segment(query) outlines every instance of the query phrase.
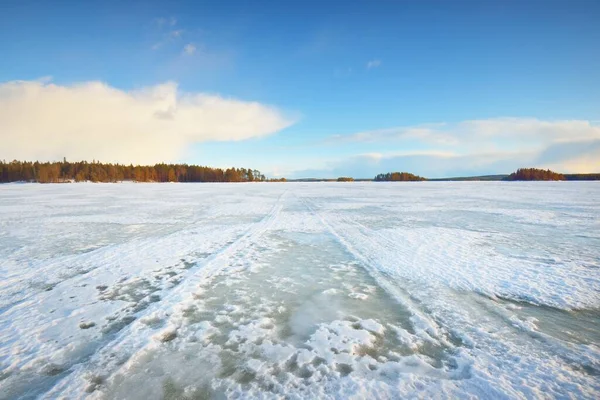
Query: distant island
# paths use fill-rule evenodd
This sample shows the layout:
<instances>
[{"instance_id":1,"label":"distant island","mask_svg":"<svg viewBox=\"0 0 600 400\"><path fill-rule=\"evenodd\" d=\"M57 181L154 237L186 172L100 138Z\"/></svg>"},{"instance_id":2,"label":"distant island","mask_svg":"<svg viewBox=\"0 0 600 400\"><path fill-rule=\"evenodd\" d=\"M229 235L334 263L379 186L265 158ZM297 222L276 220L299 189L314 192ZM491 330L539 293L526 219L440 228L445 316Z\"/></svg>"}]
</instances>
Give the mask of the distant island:
<instances>
[{"instance_id":1,"label":"distant island","mask_svg":"<svg viewBox=\"0 0 600 400\"><path fill-rule=\"evenodd\" d=\"M555 172L548 169L546 170L534 168L521 168L505 177L503 180L512 181L565 181L600 180L600 173L578 174L564 174Z\"/></svg>"},{"instance_id":2,"label":"distant island","mask_svg":"<svg viewBox=\"0 0 600 400\"><path fill-rule=\"evenodd\" d=\"M408 173L400 173L396 172L392 173L380 174L375 177L374 181L429 181L433 182L448 181L563 181L600 180L600 173L578 174L564 174L555 172L548 169L526 168L521 168L510 174L504 174L442 178L428 179Z\"/></svg>"},{"instance_id":3,"label":"distant island","mask_svg":"<svg viewBox=\"0 0 600 400\"><path fill-rule=\"evenodd\" d=\"M423 181L427 180L426 178L406 172L393 172L389 173L379 174L374 178L374 181Z\"/></svg>"},{"instance_id":4,"label":"distant island","mask_svg":"<svg viewBox=\"0 0 600 400\"><path fill-rule=\"evenodd\" d=\"M562 181L567 180L563 174L557 173L548 169L547 170L532 168L521 168L507 176L504 180L513 181Z\"/></svg>"}]
</instances>

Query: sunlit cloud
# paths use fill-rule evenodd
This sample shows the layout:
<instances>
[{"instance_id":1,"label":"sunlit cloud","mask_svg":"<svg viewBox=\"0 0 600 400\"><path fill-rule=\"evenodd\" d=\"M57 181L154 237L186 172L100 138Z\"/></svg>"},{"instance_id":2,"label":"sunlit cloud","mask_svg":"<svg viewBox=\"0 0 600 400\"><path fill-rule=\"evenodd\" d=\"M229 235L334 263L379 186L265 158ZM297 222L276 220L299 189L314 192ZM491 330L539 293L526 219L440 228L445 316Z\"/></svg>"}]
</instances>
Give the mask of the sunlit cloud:
<instances>
[{"instance_id":1,"label":"sunlit cloud","mask_svg":"<svg viewBox=\"0 0 600 400\"><path fill-rule=\"evenodd\" d=\"M470 120L454 123L433 123L409 126L387 128L333 136L329 140L352 142L384 142L406 140L414 140L436 145L465 145L490 141L506 140L510 143L517 143L526 142L544 144L556 142L563 142L600 139L600 127L586 120L566 120L546 121L533 118L496 118L492 119Z\"/></svg>"},{"instance_id":2,"label":"sunlit cloud","mask_svg":"<svg viewBox=\"0 0 600 400\"><path fill-rule=\"evenodd\" d=\"M28 159L55 160L64 157L74 160L84 159L111 162L153 163L160 161L175 161L182 157L192 144L207 141L235 141L263 137L279 131L293 124L294 120L275 108L264 104L227 98L210 94L180 92L175 83L169 82L133 91L124 91L99 82L85 82L67 86L43 83L38 81L14 81L0 84L0 159Z\"/></svg>"},{"instance_id":3,"label":"sunlit cloud","mask_svg":"<svg viewBox=\"0 0 600 400\"><path fill-rule=\"evenodd\" d=\"M328 162L320 168L308 170L298 170L289 175L293 178L316 177L325 177L334 178L340 176L352 176L356 178L372 178L379 173L388 172L409 172L430 178L492 174L509 172L523 165L524 161L536 155L525 153L487 153L464 155L450 152L422 151L423 152L372 153L356 155Z\"/></svg>"},{"instance_id":4,"label":"sunlit cloud","mask_svg":"<svg viewBox=\"0 0 600 400\"><path fill-rule=\"evenodd\" d=\"M440 177L508 173L519 167L533 167L550 168L567 173L587 173L600 171L600 126L587 120L556 120L550 121L533 118L494 118L492 119L470 120L454 123L433 123L410 126L387 128L332 136L325 140L322 145L348 146L355 145L383 146L387 149L418 147L419 151L408 151L358 154L324 164L320 170L295 172L295 176L304 176L307 172L318 176L353 175L357 177L369 177L375 173L393 171L407 171L430 177Z\"/></svg>"}]
</instances>

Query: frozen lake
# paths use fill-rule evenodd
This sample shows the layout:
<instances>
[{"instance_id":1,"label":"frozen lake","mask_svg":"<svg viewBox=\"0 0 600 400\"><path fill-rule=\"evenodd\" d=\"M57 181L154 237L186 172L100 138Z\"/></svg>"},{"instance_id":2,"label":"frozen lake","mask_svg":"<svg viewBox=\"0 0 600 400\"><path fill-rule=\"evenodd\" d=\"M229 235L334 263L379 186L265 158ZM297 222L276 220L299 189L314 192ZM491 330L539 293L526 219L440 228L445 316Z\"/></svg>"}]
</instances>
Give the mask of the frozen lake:
<instances>
[{"instance_id":1,"label":"frozen lake","mask_svg":"<svg viewBox=\"0 0 600 400\"><path fill-rule=\"evenodd\" d=\"M194 399L215 398L396 398L400 397L559 398L598 398L600 394L600 182L455 182L369 183L165 184L0 184L0 398Z\"/></svg>"}]
</instances>

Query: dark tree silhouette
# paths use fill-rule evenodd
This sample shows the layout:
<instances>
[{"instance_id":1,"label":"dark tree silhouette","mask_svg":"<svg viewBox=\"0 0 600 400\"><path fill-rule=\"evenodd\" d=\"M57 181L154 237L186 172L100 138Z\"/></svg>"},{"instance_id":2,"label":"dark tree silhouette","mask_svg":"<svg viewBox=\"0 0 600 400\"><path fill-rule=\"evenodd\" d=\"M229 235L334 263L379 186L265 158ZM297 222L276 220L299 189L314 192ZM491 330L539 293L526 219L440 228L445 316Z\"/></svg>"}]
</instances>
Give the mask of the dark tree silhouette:
<instances>
[{"instance_id":1,"label":"dark tree silhouette","mask_svg":"<svg viewBox=\"0 0 600 400\"><path fill-rule=\"evenodd\" d=\"M374 179L374 181L424 181L427 179L422 177L415 175L411 173L403 172L391 172L393 173L378 174Z\"/></svg>"},{"instance_id":2,"label":"dark tree silhouette","mask_svg":"<svg viewBox=\"0 0 600 400\"><path fill-rule=\"evenodd\" d=\"M567 180L600 180L600 173L591 173L587 174L565 174L566 181Z\"/></svg>"},{"instance_id":3,"label":"dark tree silhouette","mask_svg":"<svg viewBox=\"0 0 600 400\"><path fill-rule=\"evenodd\" d=\"M553 181L566 180L565 176L562 174L554 172L548 169L547 170L532 168L521 168L514 172L504 179L511 181Z\"/></svg>"},{"instance_id":4,"label":"dark tree silhouette","mask_svg":"<svg viewBox=\"0 0 600 400\"><path fill-rule=\"evenodd\" d=\"M8 162L0 161L0 183L23 181L29 182L52 183L76 181L109 182L127 181L148 182L240 182L267 181L266 177L257 170L241 168L230 168L226 170L204 166L181 164L157 164L150 166L111 164L107 164L94 161L90 163L85 161L77 162L68 162L64 158L62 162L41 162L16 161Z\"/></svg>"}]
</instances>

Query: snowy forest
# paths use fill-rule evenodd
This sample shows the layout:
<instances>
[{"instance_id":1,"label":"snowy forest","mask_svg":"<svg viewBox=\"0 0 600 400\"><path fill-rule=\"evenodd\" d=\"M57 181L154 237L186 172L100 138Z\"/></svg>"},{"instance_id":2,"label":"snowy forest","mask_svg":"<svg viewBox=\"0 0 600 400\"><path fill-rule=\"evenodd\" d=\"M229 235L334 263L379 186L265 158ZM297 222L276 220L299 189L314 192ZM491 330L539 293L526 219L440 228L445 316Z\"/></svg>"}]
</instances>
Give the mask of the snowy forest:
<instances>
[{"instance_id":1,"label":"snowy forest","mask_svg":"<svg viewBox=\"0 0 600 400\"><path fill-rule=\"evenodd\" d=\"M0 161L0 182L3 183L23 181L28 182L51 183L92 181L90 182L114 182L125 181L148 182L241 182L266 181L266 177L256 169L235 168L222 169L196 165L180 164L168 164L162 163L151 166L129 165L82 161L78 162L69 162L65 160L61 162L32 162L15 160L11 162Z\"/></svg>"}]
</instances>

